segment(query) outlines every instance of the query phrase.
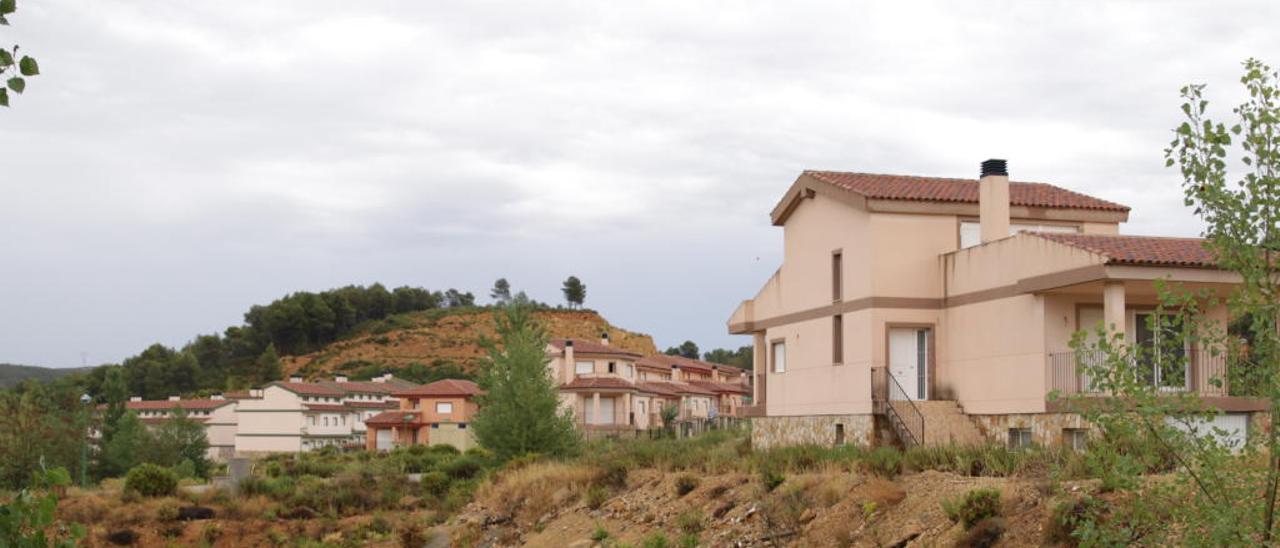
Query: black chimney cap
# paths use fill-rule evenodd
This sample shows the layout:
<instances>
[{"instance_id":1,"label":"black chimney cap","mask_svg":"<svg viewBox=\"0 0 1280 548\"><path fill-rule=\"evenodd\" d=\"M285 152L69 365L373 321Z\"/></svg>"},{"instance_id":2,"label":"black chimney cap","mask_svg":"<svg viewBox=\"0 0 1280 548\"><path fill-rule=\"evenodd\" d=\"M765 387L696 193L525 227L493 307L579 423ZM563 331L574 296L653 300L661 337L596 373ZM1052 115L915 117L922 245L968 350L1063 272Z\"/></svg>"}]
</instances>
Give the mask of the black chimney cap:
<instances>
[{"instance_id":1,"label":"black chimney cap","mask_svg":"<svg viewBox=\"0 0 1280 548\"><path fill-rule=\"evenodd\" d=\"M996 175L1001 176L1008 176L1007 165L1007 161L1003 159L989 159L981 163L981 177Z\"/></svg>"},{"instance_id":2,"label":"black chimney cap","mask_svg":"<svg viewBox=\"0 0 1280 548\"><path fill-rule=\"evenodd\" d=\"M566 347L572 347L574 344L572 339L566 339L565 344Z\"/></svg>"}]
</instances>

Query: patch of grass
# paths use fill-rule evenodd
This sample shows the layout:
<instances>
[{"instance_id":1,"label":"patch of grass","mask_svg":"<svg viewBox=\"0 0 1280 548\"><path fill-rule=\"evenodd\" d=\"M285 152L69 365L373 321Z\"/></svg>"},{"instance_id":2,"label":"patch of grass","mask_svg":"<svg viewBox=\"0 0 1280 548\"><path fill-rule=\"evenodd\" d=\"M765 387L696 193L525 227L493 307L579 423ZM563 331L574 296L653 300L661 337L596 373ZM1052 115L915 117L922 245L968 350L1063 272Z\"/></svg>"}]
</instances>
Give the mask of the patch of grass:
<instances>
[{"instance_id":1,"label":"patch of grass","mask_svg":"<svg viewBox=\"0 0 1280 548\"><path fill-rule=\"evenodd\" d=\"M641 544L641 548L668 548L671 546L671 542L666 535L660 532L656 532L644 538Z\"/></svg>"},{"instance_id":2,"label":"patch of grass","mask_svg":"<svg viewBox=\"0 0 1280 548\"><path fill-rule=\"evenodd\" d=\"M677 526L680 531L687 534L696 534L702 532L704 526L705 518L701 511L695 509L681 514L677 519Z\"/></svg>"},{"instance_id":3,"label":"patch of grass","mask_svg":"<svg viewBox=\"0 0 1280 548\"><path fill-rule=\"evenodd\" d=\"M987 488L981 488L969 491L962 498L943 500L942 505L943 509L949 519L962 524L967 531L983 520L998 517L1001 512L1001 496L998 490Z\"/></svg>"},{"instance_id":4,"label":"patch of grass","mask_svg":"<svg viewBox=\"0 0 1280 548\"><path fill-rule=\"evenodd\" d=\"M599 509L609 497L609 493L607 489L598 485L593 485L588 488L583 497L583 501L584 505L593 510Z\"/></svg>"},{"instance_id":5,"label":"patch of grass","mask_svg":"<svg viewBox=\"0 0 1280 548\"><path fill-rule=\"evenodd\" d=\"M675 490L678 497L683 497L696 489L699 484L699 480L695 477L689 474L685 474L676 478L675 483Z\"/></svg>"},{"instance_id":6,"label":"patch of grass","mask_svg":"<svg viewBox=\"0 0 1280 548\"><path fill-rule=\"evenodd\" d=\"M902 472L903 457L901 452L895 448L887 446L880 446L867 453L863 462L864 467L871 473L887 478L894 478Z\"/></svg>"},{"instance_id":7,"label":"patch of grass","mask_svg":"<svg viewBox=\"0 0 1280 548\"><path fill-rule=\"evenodd\" d=\"M976 523L956 544L956 548L988 548L996 545L1005 530L1005 525L1003 520L999 518L987 518Z\"/></svg>"},{"instance_id":8,"label":"patch of grass","mask_svg":"<svg viewBox=\"0 0 1280 548\"><path fill-rule=\"evenodd\" d=\"M594 528L590 536L590 539L596 542L602 542L609 538L610 534L603 526L597 523Z\"/></svg>"}]
</instances>

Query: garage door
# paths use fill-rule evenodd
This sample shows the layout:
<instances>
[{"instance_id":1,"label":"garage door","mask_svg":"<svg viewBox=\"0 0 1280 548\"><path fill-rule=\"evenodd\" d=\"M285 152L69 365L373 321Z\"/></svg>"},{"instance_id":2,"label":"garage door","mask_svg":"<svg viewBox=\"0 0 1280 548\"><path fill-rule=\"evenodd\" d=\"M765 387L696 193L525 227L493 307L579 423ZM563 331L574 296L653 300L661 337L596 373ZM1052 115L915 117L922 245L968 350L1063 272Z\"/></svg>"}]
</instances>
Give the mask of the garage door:
<instances>
[{"instance_id":1,"label":"garage door","mask_svg":"<svg viewBox=\"0 0 1280 548\"><path fill-rule=\"evenodd\" d=\"M381 429L376 431L376 448L379 450L388 450L392 449L392 431L388 429Z\"/></svg>"},{"instance_id":2,"label":"garage door","mask_svg":"<svg viewBox=\"0 0 1280 548\"><path fill-rule=\"evenodd\" d=\"M613 424L614 412L614 399L600 399L600 412L598 418L594 413L594 404L593 400L586 400L586 416L588 424Z\"/></svg>"},{"instance_id":3,"label":"garage door","mask_svg":"<svg viewBox=\"0 0 1280 548\"><path fill-rule=\"evenodd\" d=\"M1191 423L1200 436L1213 435L1218 438L1219 442L1234 448L1242 448L1247 439L1248 415L1243 413L1221 413L1211 421L1198 420ZM1176 428L1186 431L1187 425L1183 422L1170 419L1169 423ZM1221 436L1215 429L1223 431Z\"/></svg>"}]
</instances>

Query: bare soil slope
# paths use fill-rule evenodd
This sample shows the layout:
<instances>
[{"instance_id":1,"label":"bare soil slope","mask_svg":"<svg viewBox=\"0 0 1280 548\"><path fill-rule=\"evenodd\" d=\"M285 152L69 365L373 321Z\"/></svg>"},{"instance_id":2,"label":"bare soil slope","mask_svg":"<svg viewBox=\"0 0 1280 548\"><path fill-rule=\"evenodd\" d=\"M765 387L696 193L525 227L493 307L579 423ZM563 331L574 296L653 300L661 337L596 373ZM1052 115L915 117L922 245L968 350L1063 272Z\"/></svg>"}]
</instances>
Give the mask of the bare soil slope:
<instances>
[{"instance_id":1,"label":"bare soil slope","mask_svg":"<svg viewBox=\"0 0 1280 548\"><path fill-rule=\"evenodd\" d=\"M322 377L338 372L350 373L374 363L394 369L417 363L428 365L454 364L471 373L484 357L481 341L483 337L494 337L494 312L487 309L466 309L462 310L436 310L398 315L373 325L359 334L331 344L317 352L283 359L286 374L300 373L310 377ZM580 310L547 310L536 313L552 337L597 340L607 331L613 346L645 355L656 354L657 350L650 336L625 330L614 326L596 312Z\"/></svg>"}]
</instances>

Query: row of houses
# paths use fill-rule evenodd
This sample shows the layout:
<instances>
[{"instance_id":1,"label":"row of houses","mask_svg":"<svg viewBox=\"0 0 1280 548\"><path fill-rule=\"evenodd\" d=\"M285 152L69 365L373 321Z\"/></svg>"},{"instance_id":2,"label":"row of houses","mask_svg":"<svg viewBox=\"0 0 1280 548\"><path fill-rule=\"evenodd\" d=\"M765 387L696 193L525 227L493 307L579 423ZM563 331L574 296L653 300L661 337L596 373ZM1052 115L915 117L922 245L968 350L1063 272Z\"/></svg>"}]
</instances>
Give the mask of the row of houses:
<instances>
[{"instance_id":1,"label":"row of houses","mask_svg":"<svg viewBox=\"0 0 1280 548\"><path fill-rule=\"evenodd\" d=\"M285 452L303 452L330 446L386 450L397 446L449 444L464 450L476 444L468 426L478 407L476 397L483 393L473 381L450 379L419 385L387 375L367 381L352 381L340 375L331 381L312 382L296 377L244 392L220 395L205 399L180 399L145 401L135 397L126 404L145 423L155 425L174 416L180 409L206 429L210 458L221 461L230 457ZM573 411L580 428L591 433L618 434L663 427L663 408L669 408L678 422L737 416L750 398L749 378L742 369L675 356L643 356L610 345L607 335L597 341L554 339L547 345L547 374L558 383L562 406Z\"/></svg>"}]
</instances>

